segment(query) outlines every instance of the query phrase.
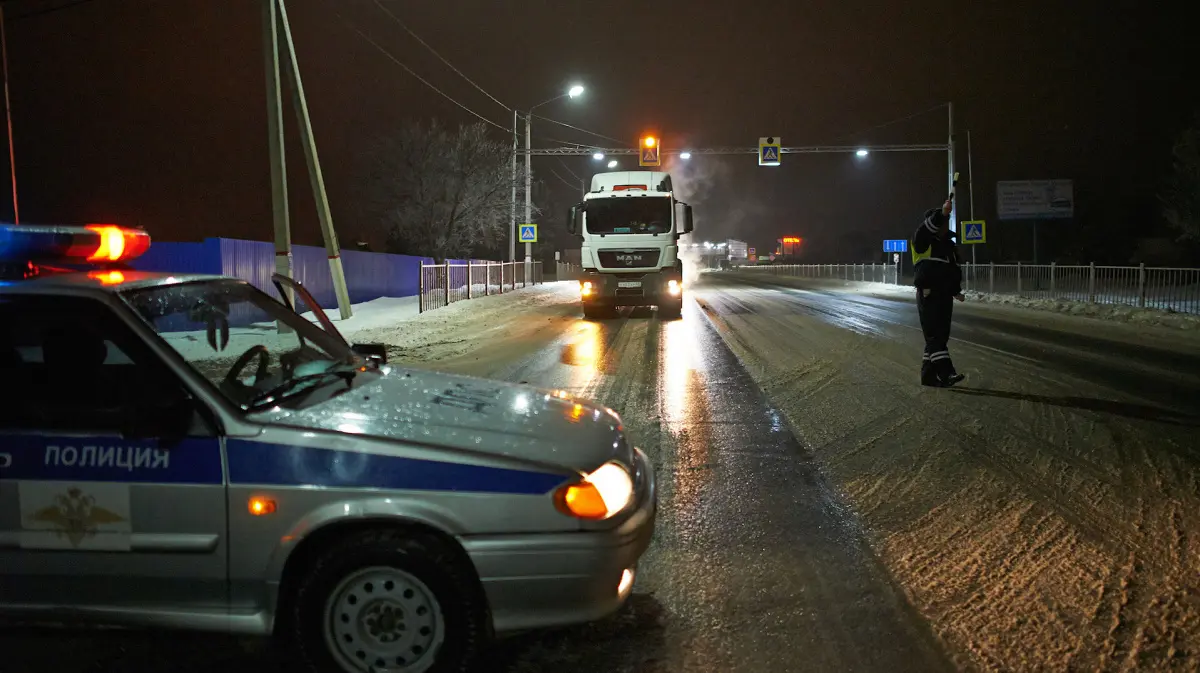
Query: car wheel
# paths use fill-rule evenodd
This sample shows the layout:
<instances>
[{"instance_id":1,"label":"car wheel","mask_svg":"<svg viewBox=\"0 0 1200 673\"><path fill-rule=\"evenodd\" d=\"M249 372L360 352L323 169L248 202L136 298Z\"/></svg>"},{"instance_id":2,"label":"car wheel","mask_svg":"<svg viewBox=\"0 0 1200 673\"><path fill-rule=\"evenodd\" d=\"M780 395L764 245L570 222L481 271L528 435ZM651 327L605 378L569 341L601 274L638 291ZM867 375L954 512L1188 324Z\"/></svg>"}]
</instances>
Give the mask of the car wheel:
<instances>
[{"instance_id":1,"label":"car wheel","mask_svg":"<svg viewBox=\"0 0 1200 673\"><path fill-rule=\"evenodd\" d=\"M380 529L352 535L319 557L298 584L282 635L284 653L290 664L287 670L357 673L457 673L471 670L490 633L486 600L472 568L446 543L433 536L409 531Z\"/></svg>"}]
</instances>

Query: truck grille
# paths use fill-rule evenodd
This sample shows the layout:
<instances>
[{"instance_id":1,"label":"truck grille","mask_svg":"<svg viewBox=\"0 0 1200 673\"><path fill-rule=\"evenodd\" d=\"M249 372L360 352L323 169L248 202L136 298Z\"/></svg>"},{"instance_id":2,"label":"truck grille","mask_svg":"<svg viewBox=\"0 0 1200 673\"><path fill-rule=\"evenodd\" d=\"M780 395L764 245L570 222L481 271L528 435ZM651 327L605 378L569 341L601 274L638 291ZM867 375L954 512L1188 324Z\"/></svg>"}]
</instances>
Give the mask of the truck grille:
<instances>
[{"instance_id":1,"label":"truck grille","mask_svg":"<svg viewBox=\"0 0 1200 673\"><path fill-rule=\"evenodd\" d=\"M654 268L658 267L660 256L660 250L656 249L636 250L626 250L617 249L613 250L601 250L596 253L600 265L605 268Z\"/></svg>"}]
</instances>

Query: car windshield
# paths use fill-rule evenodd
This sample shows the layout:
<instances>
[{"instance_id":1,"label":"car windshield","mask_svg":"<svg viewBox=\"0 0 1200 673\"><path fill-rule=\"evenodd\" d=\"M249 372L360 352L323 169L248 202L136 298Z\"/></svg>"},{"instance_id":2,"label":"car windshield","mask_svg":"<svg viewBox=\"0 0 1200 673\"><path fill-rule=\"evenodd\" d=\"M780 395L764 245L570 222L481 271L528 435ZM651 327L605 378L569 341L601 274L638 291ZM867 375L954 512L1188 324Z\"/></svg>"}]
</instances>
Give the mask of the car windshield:
<instances>
[{"instance_id":1,"label":"car windshield","mask_svg":"<svg viewBox=\"0 0 1200 673\"><path fill-rule=\"evenodd\" d=\"M355 376L368 367L341 338L328 333L315 324L311 313L302 316L246 282L221 280L166 285L122 293L123 299L186 361L235 404L247 410L275 404L291 407L305 406L328 397L311 394L323 388L346 389Z\"/></svg>"},{"instance_id":2,"label":"car windshield","mask_svg":"<svg viewBox=\"0 0 1200 673\"><path fill-rule=\"evenodd\" d=\"M671 197L615 197L602 199L595 199L587 201L586 226L588 232L594 234L654 234L669 233L671 226Z\"/></svg>"}]
</instances>

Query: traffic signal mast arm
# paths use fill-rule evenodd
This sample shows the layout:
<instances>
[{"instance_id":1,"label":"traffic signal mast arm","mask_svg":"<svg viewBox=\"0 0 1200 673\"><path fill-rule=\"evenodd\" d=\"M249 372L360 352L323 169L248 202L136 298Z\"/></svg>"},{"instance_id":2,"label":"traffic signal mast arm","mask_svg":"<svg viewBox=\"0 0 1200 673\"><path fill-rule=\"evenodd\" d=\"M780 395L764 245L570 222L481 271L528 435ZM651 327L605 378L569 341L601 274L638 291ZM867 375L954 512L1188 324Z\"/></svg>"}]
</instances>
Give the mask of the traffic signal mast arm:
<instances>
[{"instance_id":1,"label":"traffic signal mast arm","mask_svg":"<svg viewBox=\"0 0 1200 673\"><path fill-rule=\"evenodd\" d=\"M915 145L838 146L797 146L779 148L782 154L856 153L862 150L872 152L903 152L926 151L946 152L949 146L945 144L919 144ZM530 149L529 153L534 156L590 156L596 153L602 153L609 156L639 156L640 148L563 147L564 148ZM660 154L675 155L687 152L694 156L699 155L735 155L744 154L757 155L760 149L756 147L725 147L692 149L684 148L673 149L659 147Z\"/></svg>"}]
</instances>

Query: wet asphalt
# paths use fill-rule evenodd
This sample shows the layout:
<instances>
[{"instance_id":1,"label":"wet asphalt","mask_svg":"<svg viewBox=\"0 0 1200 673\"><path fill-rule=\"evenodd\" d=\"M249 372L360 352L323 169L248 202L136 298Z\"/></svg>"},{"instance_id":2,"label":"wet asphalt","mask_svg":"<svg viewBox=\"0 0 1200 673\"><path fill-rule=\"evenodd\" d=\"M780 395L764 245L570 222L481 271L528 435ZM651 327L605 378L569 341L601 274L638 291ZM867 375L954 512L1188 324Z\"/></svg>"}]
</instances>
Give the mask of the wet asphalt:
<instances>
[{"instance_id":1,"label":"wet asphalt","mask_svg":"<svg viewBox=\"0 0 1200 673\"><path fill-rule=\"evenodd\" d=\"M635 439L654 460L660 482L660 513L654 541L642 562L629 609L600 624L514 639L501 645L507 671L559 670L566 665L577 671L938 671L948 667L929 633L874 560L855 521L822 478L801 438L794 437L701 310L689 301L681 321L661 322L648 309L633 310L614 320L579 323L561 339L524 360L488 373L494 377L562 389L606 403L618 411Z\"/></svg>"}]
</instances>

